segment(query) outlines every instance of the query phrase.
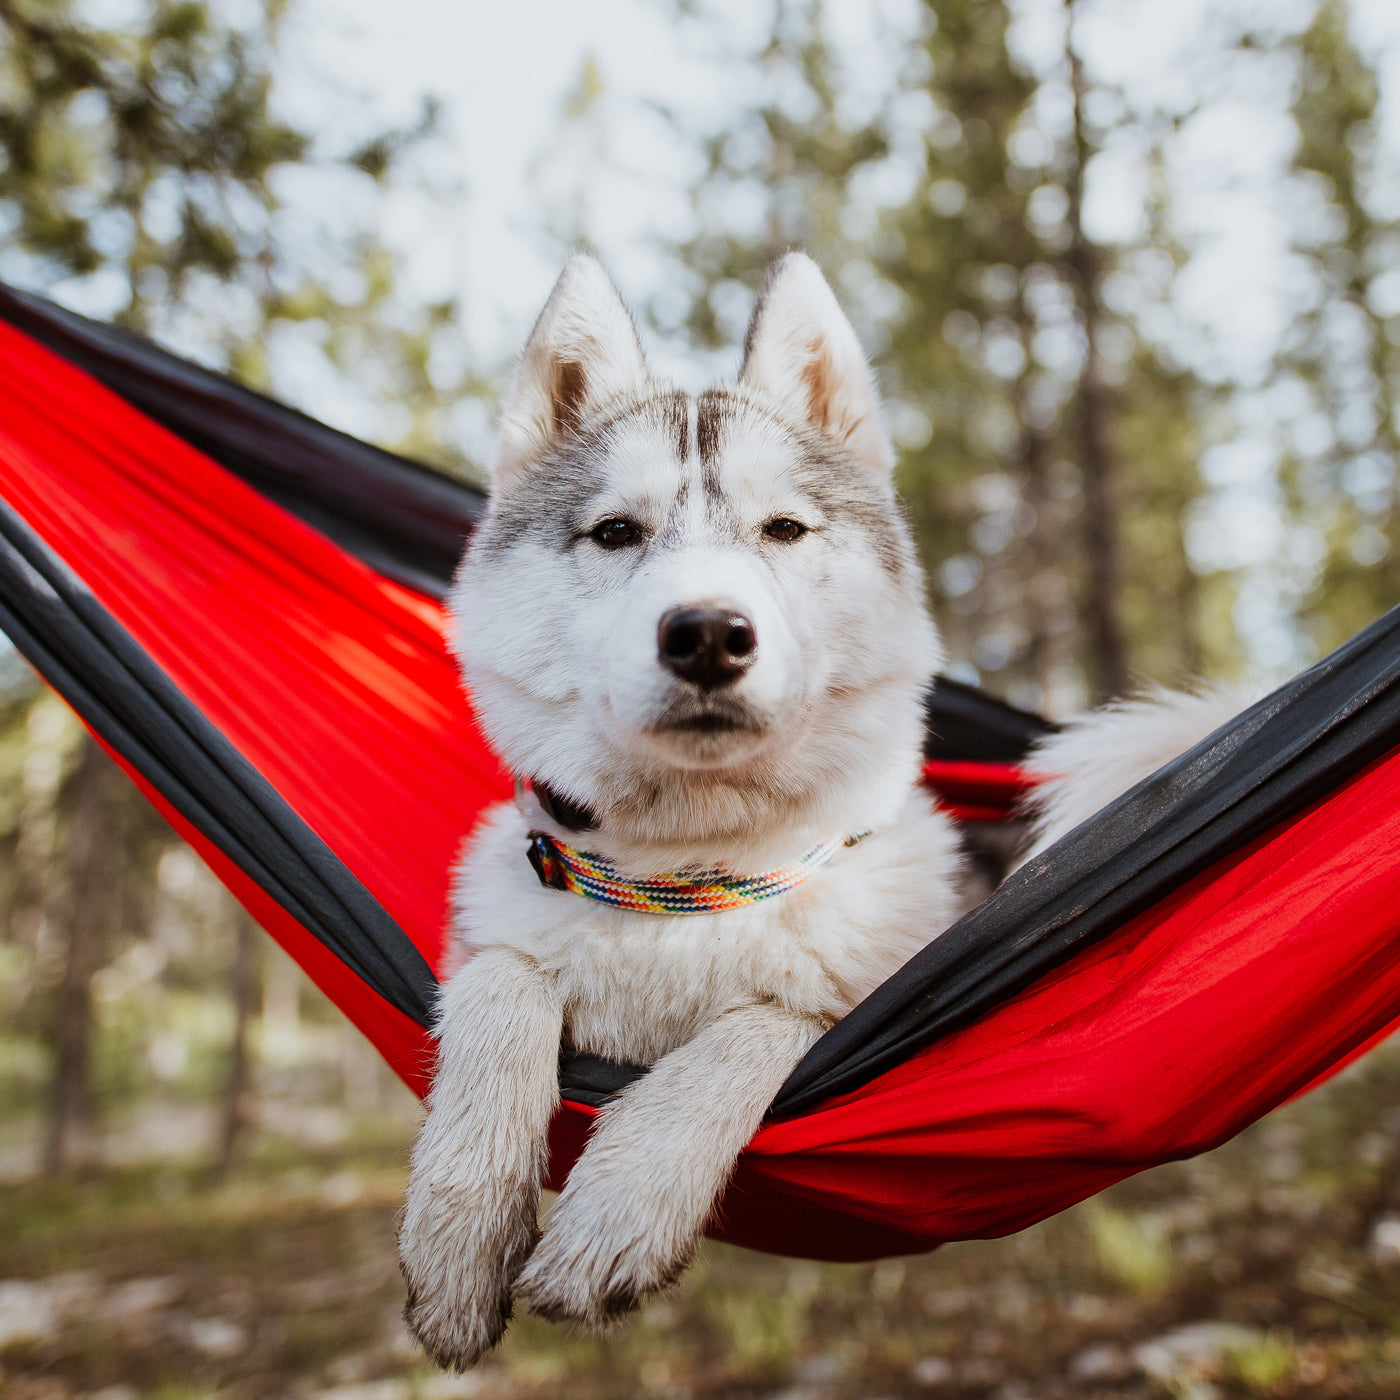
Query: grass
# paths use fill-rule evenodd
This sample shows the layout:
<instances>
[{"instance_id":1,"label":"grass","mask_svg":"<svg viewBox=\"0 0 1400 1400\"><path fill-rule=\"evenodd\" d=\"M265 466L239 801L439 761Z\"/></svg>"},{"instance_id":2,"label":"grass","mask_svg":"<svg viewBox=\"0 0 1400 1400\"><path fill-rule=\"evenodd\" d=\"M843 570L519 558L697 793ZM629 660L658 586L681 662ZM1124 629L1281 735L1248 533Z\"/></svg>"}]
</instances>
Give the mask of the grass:
<instances>
[{"instance_id":1,"label":"grass","mask_svg":"<svg viewBox=\"0 0 1400 1400\"><path fill-rule=\"evenodd\" d=\"M404 1179L404 1142L374 1134L321 1153L265 1142L228 1182L215 1183L196 1165L161 1164L115 1171L74 1183L27 1182L0 1187L0 1312L0 1338L25 1306L44 1324L0 1344L0 1394L7 1400L173 1400L325 1397L329 1400L452 1400L456 1397L637 1397L673 1400L784 1396L796 1400L929 1395L950 1400L1393 1400L1400 1395L1400 1260L1372 1248L1390 1169L1399 1163L1400 1049L1388 1047L1312 1098L1288 1107L1213 1154L1145 1174L1012 1239L954 1244L930 1256L858 1266L816 1265L710 1246L683 1285L610 1338L579 1337L530 1317L517 1318L504 1345L470 1378L450 1380L426 1366L402 1330L393 1231Z\"/></svg>"}]
</instances>

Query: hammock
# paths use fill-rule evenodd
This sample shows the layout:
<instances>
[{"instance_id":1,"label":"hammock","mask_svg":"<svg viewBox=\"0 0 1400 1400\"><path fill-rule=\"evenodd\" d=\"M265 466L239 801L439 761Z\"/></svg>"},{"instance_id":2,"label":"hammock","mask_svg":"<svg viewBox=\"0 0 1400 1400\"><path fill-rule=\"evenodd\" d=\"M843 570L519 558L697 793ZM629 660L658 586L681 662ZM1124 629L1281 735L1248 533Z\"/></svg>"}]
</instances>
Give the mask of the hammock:
<instances>
[{"instance_id":1,"label":"hammock","mask_svg":"<svg viewBox=\"0 0 1400 1400\"><path fill-rule=\"evenodd\" d=\"M482 808L509 795L508 779L475 730L442 639L441 594L483 498L468 486L358 442L131 337L0 287L0 626L232 891L421 1095L432 1069L427 1023L443 944L450 865ZM711 1233L742 1245L820 1259L864 1259L1016 1231L1146 1167L1209 1149L1364 1051L1400 1019L1400 753L1400 613L1393 612L1066 837L930 945L816 1044L789 1080L739 1166ZM943 680L932 690L928 782L974 836L993 837L1028 781L1015 764L1046 723ZM561 1062L561 1105L552 1130L551 1184L561 1184L604 1097L640 1071L574 1055Z\"/></svg>"}]
</instances>

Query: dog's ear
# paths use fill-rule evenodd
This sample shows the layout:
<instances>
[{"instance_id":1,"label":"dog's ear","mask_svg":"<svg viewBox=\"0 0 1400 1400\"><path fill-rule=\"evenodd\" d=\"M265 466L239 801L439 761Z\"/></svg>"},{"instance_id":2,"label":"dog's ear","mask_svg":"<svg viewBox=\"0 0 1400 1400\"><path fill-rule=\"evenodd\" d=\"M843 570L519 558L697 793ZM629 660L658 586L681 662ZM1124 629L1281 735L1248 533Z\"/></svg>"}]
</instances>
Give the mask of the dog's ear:
<instances>
[{"instance_id":1,"label":"dog's ear","mask_svg":"<svg viewBox=\"0 0 1400 1400\"><path fill-rule=\"evenodd\" d=\"M764 391L795 419L812 425L837 440L860 462L882 473L891 470L895 459L880 416L877 389L856 335L816 264L805 254L792 251L771 268L754 307L745 342L740 380Z\"/></svg>"},{"instance_id":2,"label":"dog's ear","mask_svg":"<svg viewBox=\"0 0 1400 1400\"><path fill-rule=\"evenodd\" d=\"M596 260L585 254L575 254L566 264L527 341L506 400L491 465L492 474L498 486L573 431L609 401L642 390L648 381L648 373L634 324L612 280Z\"/></svg>"}]
</instances>

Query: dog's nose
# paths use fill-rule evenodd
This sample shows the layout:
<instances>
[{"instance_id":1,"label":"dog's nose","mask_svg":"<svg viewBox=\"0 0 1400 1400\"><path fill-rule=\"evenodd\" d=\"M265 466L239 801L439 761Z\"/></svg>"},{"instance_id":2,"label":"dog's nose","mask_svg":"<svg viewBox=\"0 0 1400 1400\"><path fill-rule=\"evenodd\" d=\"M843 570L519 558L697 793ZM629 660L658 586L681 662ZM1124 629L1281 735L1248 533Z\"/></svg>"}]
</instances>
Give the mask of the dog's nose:
<instances>
[{"instance_id":1,"label":"dog's nose","mask_svg":"<svg viewBox=\"0 0 1400 1400\"><path fill-rule=\"evenodd\" d=\"M684 606L671 609L661 617L658 630L658 647L660 662L679 677L705 688L716 688L736 681L754 661L756 654L756 630L749 619L734 609L698 606Z\"/></svg>"}]
</instances>

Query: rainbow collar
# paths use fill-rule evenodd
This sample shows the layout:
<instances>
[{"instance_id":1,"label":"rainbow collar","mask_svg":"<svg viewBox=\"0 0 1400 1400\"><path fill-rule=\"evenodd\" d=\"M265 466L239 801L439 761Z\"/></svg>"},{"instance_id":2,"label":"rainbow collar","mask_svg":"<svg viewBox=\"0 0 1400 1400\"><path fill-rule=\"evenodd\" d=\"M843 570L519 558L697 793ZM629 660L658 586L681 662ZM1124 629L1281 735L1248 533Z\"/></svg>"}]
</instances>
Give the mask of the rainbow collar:
<instances>
[{"instance_id":1,"label":"rainbow collar","mask_svg":"<svg viewBox=\"0 0 1400 1400\"><path fill-rule=\"evenodd\" d=\"M709 914L752 904L792 890L829 862L841 848L855 844L868 833L825 841L811 848L793 865L756 875L734 876L721 869L676 872L635 880L624 879L608 859L576 849L542 831L531 831L527 857L544 887L571 892L599 902L644 913L675 915Z\"/></svg>"}]
</instances>

